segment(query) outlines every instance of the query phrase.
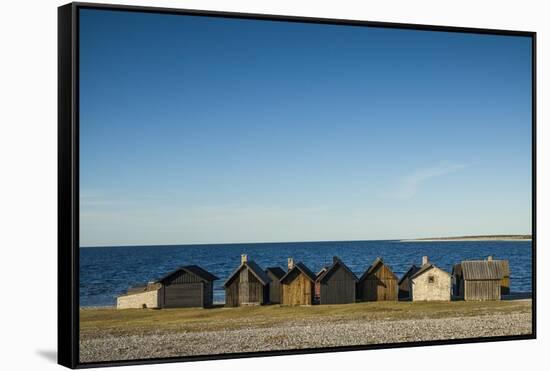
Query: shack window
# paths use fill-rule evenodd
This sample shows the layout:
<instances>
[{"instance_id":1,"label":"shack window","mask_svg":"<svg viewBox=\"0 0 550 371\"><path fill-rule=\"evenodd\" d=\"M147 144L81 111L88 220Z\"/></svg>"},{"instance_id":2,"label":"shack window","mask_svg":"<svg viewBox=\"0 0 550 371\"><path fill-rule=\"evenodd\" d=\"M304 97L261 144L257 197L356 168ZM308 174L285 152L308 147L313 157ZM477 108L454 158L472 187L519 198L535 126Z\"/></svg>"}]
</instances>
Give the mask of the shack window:
<instances>
[{"instance_id":1,"label":"shack window","mask_svg":"<svg viewBox=\"0 0 550 371\"><path fill-rule=\"evenodd\" d=\"M428 277L428 283L434 283L435 281L435 279L433 275L429 276Z\"/></svg>"}]
</instances>

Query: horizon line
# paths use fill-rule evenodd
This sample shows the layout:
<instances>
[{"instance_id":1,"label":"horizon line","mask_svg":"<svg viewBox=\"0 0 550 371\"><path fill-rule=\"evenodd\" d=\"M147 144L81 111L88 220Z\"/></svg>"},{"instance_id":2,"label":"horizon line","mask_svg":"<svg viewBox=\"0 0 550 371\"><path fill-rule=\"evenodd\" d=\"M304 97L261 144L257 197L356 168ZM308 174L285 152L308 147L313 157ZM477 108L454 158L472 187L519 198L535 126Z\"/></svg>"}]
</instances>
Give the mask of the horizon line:
<instances>
[{"instance_id":1,"label":"horizon line","mask_svg":"<svg viewBox=\"0 0 550 371\"><path fill-rule=\"evenodd\" d=\"M418 240L420 243L422 240L437 239L467 238L498 237L503 237L528 236L532 239L532 233L524 234L519 234L489 234L483 235L479 234L473 235L467 235L439 237L425 237L403 238L381 239L362 239L340 240L312 240L290 241L271 241L249 242L224 242L202 243L178 243L156 244L140 244L136 245L132 244L126 245L97 245L79 246L79 249L92 248L105 248L128 247L150 247L155 246L159 247L178 246L196 246L219 245L239 245L262 244L277 244L300 243L318 243L341 242L362 242L385 241L389 241Z\"/></svg>"}]
</instances>

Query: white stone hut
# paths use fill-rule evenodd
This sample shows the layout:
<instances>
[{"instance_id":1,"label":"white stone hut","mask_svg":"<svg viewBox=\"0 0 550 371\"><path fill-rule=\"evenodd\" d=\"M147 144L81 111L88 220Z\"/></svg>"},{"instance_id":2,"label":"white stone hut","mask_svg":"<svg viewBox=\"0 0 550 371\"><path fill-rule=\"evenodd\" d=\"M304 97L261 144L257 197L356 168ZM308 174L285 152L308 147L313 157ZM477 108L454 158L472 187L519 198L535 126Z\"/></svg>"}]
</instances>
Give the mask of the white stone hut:
<instances>
[{"instance_id":1,"label":"white stone hut","mask_svg":"<svg viewBox=\"0 0 550 371\"><path fill-rule=\"evenodd\" d=\"M414 301L450 301L452 284L451 275L444 270L437 267L429 262L427 256L423 256L422 265L414 274L410 276L410 282L411 286L410 290L412 299Z\"/></svg>"}]
</instances>

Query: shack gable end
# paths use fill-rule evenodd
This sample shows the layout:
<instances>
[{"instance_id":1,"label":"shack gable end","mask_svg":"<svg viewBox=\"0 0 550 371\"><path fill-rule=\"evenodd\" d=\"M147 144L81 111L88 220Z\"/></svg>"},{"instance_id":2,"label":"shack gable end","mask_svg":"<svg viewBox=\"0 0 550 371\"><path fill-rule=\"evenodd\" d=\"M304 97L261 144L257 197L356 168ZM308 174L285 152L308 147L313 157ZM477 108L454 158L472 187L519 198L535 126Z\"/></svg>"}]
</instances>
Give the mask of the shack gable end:
<instances>
[{"instance_id":1,"label":"shack gable end","mask_svg":"<svg viewBox=\"0 0 550 371\"><path fill-rule=\"evenodd\" d=\"M285 277L285 280L281 280L281 284L282 304L287 305L309 305L313 304L314 286L314 282L304 273L298 270L295 270Z\"/></svg>"},{"instance_id":2,"label":"shack gable end","mask_svg":"<svg viewBox=\"0 0 550 371\"><path fill-rule=\"evenodd\" d=\"M386 264L382 263L377 264L370 267L361 278L360 281L370 279L374 280L378 279L385 280L393 280L398 281L397 276L393 272Z\"/></svg>"},{"instance_id":3,"label":"shack gable end","mask_svg":"<svg viewBox=\"0 0 550 371\"><path fill-rule=\"evenodd\" d=\"M451 295L451 277L449 273L435 266L431 265L430 266L421 268L411 279L411 289L413 301L450 301Z\"/></svg>"},{"instance_id":4,"label":"shack gable end","mask_svg":"<svg viewBox=\"0 0 550 371\"><path fill-rule=\"evenodd\" d=\"M347 270L339 266L329 277L320 282L320 304L339 304L354 303L356 299L356 284L357 280L356 277Z\"/></svg>"},{"instance_id":5,"label":"shack gable end","mask_svg":"<svg viewBox=\"0 0 550 371\"><path fill-rule=\"evenodd\" d=\"M256 264L252 261L248 261L242 263L233 273L224 284L226 295L226 306L231 307L246 305L255 305L266 304L269 300L269 285L271 280L267 274Z\"/></svg>"},{"instance_id":6,"label":"shack gable end","mask_svg":"<svg viewBox=\"0 0 550 371\"><path fill-rule=\"evenodd\" d=\"M179 270L164 278L161 282L165 285L169 285L189 283L199 283L203 282L201 278L193 274L187 272L183 270Z\"/></svg>"},{"instance_id":7,"label":"shack gable end","mask_svg":"<svg viewBox=\"0 0 550 371\"><path fill-rule=\"evenodd\" d=\"M357 293L360 299L366 301L393 301L398 300L398 279L391 269L378 258L365 272L360 279L357 286Z\"/></svg>"}]
</instances>

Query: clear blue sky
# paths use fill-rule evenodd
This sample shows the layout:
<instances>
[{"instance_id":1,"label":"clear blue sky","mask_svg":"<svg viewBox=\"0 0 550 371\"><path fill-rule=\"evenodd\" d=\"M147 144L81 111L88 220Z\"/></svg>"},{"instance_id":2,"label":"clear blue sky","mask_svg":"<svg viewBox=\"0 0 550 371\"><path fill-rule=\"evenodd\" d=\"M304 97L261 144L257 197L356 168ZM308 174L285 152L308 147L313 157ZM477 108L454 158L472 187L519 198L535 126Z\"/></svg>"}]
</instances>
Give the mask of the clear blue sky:
<instances>
[{"instance_id":1,"label":"clear blue sky","mask_svg":"<svg viewBox=\"0 0 550 371\"><path fill-rule=\"evenodd\" d=\"M80 11L80 128L81 246L379 239L472 234L531 233L531 40L525 37L483 35L229 19L91 10Z\"/></svg>"}]
</instances>

